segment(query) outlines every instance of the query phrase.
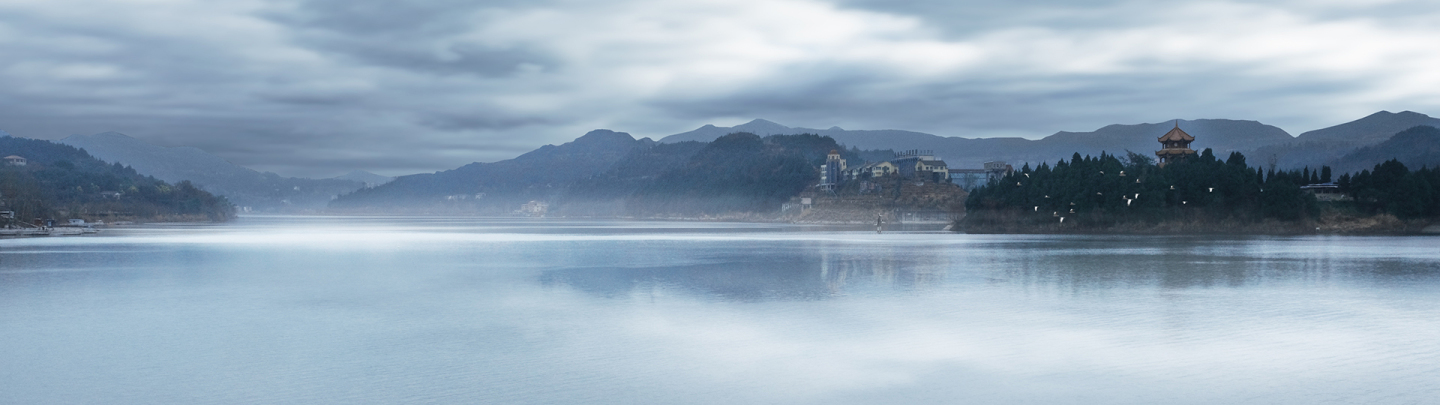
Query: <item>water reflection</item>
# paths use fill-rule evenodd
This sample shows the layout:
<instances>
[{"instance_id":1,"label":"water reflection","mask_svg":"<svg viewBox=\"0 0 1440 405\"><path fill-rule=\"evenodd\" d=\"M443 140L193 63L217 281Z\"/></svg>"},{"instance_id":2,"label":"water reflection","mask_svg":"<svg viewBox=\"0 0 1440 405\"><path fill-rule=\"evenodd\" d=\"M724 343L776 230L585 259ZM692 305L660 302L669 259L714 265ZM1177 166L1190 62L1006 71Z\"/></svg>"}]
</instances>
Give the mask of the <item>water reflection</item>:
<instances>
[{"instance_id":1,"label":"water reflection","mask_svg":"<svg viewBox=\"0 0 1440 405\"><path fill-rule=\"evenodd\" d=\"M116 237L0 240L0 327L8 350L0 350L0 403L814 403L1422 403L1440 395L1439 309L1440 261L1437 238L1214 238L973 235L863 232L777 225L400 218L281 218L265 223L252 218L233 225L139 229Z\"/></svg>"},{"instance_id":2,"label":"water reflection","mask_svg":"<svg viewBox=\"0 0 1440 405\"><path fill-rule=\"evenodd\" d=\"M625 298L659 289L676 290L695 295L740 301L827 299L876 288L900 291L972 287L1038 289L1084 293L1118 289L1148 289L1171 290L1256 287L1267 283L1317 285L1360 282L1399 284L1440 282L1440 260L1403 253L1393 257L1356 256L1338 251L1354 252L1355 246L1332 246L1354 240L1303 239L1279 242L1303 248L1289 253L1266 248L1272 240L1249 238L1160 238L1123 236L1074 238L1038 237L1018 241L1004 240L973 243L922 243L924 238L912 238L913 243L889 241L878 245L862 241L771 241L763 246L741 242L715 249L728 252L688 258L686 265L638 265L624 262L598 267L582 266L548 269L539 274L540 284L550 287L567 287L609 298Z\"/></svg>"},{"instance_id":3,"label":"water reflection","mask_svg":"<svg viewBox=\"0 0 1440 405\"><path fill-rule=\"evenodd\" d=\"M901 289L916 289L938 284L943 281L943 266L936 266L936 257L893 257L837 252L821 249L812 253L786 254L730 255L709 258L702 263L678 266L630 267L625 266L579 267L548 270L540 273L539 282L546 287L563 286L609 298L625 298L652 292L656 289L673 290L726 300L747 302L771 300L812 300L832 298L846 293L849 286L888 286Z\"/></svg>"}]
</instances>

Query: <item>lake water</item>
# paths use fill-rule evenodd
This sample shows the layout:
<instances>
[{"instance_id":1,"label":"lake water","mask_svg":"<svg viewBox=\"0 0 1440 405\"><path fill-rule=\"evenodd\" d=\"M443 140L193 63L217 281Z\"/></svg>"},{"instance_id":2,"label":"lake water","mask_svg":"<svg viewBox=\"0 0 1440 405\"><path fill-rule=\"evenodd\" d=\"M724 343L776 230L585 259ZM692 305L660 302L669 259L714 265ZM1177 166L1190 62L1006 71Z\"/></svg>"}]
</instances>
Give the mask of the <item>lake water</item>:
<instances>
[{"instance_id":1,"label":"lake water","mask_svg":"<svg viewBox=\"0 0 1440 405\"><path fill-rule=\"evenodd\" d=\"M0 239L0 403L19 404L688 403L1215 404L1436 403L1440 397L1440 237L1184 237L963 235L933 232L873 233L873 229L762 224L405 218L248 217L229 224L111 229L97 236Z\"/></svg>"}]
</instances>

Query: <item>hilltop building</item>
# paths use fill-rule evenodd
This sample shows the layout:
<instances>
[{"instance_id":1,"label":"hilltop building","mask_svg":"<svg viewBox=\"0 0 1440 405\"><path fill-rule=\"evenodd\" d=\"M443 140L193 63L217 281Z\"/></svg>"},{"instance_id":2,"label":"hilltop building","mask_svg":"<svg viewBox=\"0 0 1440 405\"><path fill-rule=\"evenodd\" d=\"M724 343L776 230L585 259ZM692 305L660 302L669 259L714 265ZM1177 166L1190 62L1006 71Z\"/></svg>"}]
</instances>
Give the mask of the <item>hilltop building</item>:
<instances>
[{"instance_id":1,"label":"hilltop building","mask_svg":"<svg viewBox=\"0 0 1440 405\"><path fill-rule=\"evenodd\" d=\"M939 182L949 181L949 171L945 162L936 158L931 150L911 150L898 153L892 161L900 176L906 178L916 178Z\"/></svg>"},{"instance_id":2,"label":"hilltop building","mask_svg":"<svg viewBox=\"0 0 1440 405\"><path fill-rule=\"evenodd\" d=\"M833 192L837 185L846 180L847 163L837 150L831 150L827 156L826 163L821 166L821 178L820 185L827 190Z\"/></svg>"},{"instance_id":3,"label":"hilltop building","mask_svg":"<svg viewBox=\"0 0 1440 405\"><path fill-rule=\"evenodd\" d=\"M1196 151L1190 148L1190 144L1195 138L1184 131L1178 128L1178 119L1173 129L1157 139L1162 145L1162 149L1155 153L1159 159L1158 165L1162 167L1171 161L1190 155L1195 155Z\"/></svg>"},{"instance_id":4,"label":"hilltop building","mask_svg":"<svg viewBox=\"0 0 1440 405\"><path fill-rule=\"evenodd\" d=\"M945 162L935 157L930 150L913 150L897 153L889 161L873 162L851 166L843 159L838 151L832 150L828 156L825 164L821 166L821 178L820 187L832 192L848 181L860 181L862 193L872 189L875 185L869 180L890 177L936 183L950 182L952 173Z\"/></svg>"},{"instance_id":5,"label":"hilltop building","mask_svg":"<svg viewBox=\"0 0 1440 405\"><path fill-rule=\"evenodd\" d=\"M27 162L26 158L19 156L15 155L11 155L4 158L6 165L13 166L26 166Z\"/></svg>"},{"instance_id":6,"label":"hilltop building","mask_svg":"<svg viewBox=\"0 0 1440 405\"><path fill-rule=\"evenodd\" d=\"M847 180L858 180L868 178L877 178L887 176L898 171L896 166L892 162L885 161L883 162L868 163L863 165L850 168L844 175Z\"/></svg>"}]
</instances>

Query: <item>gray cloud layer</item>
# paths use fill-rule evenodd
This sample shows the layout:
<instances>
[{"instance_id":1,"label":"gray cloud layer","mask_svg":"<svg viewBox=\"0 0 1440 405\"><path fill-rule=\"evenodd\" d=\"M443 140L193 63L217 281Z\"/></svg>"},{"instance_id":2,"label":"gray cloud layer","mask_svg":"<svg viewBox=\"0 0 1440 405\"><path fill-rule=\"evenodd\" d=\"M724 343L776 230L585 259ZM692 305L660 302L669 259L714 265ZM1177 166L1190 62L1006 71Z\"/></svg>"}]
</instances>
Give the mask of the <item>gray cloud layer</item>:
<instances>
[{"instance_id":1,"label":"gray cloud layer","mask_svg":"<svg viewBox=\"0 0 1440 405\"><path fill-rule=\"evenodd\" d=\"M1440 7L1429 1L946 1L902 3L872 0L492 1L257 0L225 2L186 0L0 1L0 128L19 136L55 139L74 133L119 131L163 145L194 145L250 167L293 175L332 176L358 167L392 175L446 169L474 161L502 160L547 143L561 143L597 127L657 138L706 124L733 125L759 116L792 126L908 129L950 136L1043 136L1059 130L1087 130L1108 124L1183 118L1255 119L1297 132L1344 122L1381 109L1437 112L1440 84Z\"/></svg>"}]
</instances>

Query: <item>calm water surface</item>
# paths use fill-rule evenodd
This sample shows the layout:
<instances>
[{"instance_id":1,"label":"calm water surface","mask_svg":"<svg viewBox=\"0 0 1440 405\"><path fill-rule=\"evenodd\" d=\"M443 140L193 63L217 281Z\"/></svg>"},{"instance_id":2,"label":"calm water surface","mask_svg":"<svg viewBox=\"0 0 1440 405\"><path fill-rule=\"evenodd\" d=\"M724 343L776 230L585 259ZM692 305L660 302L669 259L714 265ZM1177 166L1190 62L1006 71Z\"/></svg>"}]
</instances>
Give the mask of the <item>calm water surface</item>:
<instances>
[{"instance_id":1,"label":"calm water surface","mask_svg":"<svg viewBox=\"0 0 1440 405\"><path fill-rule=\"evenodd\" d=\"M508 219L249 217L224 225L164 226L106 231L99 236L0 240L0 404L675 403L967 403L972 404L1077 403L1434 404L1440 396L1440 237L1158 237L982 236L782 225L645 222L573 222Z\"/></svg>"}]
</instances>

